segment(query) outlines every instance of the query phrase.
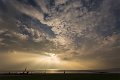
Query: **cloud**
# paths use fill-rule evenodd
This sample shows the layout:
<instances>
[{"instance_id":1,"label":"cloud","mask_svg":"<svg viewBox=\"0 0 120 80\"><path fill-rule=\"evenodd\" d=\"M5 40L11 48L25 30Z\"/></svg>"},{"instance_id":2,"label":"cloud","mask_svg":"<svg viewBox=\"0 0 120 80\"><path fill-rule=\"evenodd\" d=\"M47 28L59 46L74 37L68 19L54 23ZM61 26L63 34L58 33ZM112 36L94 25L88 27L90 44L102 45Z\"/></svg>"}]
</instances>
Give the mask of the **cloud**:
<instances>
[{"instance_id":1,"label":"cloud","mask_svg":"<svg viewBox=\"0 0 120 80\"><path fill-rule=\"evenodd\" d=\"M67 61L72 60L78 61L78 64L81 59L85 61L94 60L92 61L97 60L101 62L103 61L104 68L107 64L108 65L107 67L114 65L113 67L119 67L118 63L117 65L117 60L119 60L119 56L118 52L119 52L120 41L119 36L120 38L119 17L119 6L120 2L116 0L109 0L111 1L103 0L99 1L93 0L47 0L30 0L32 1L26 0L28 1L22 0L15 0L11 1L3 0L5 1L0 1L0 4L4 4L0 6L0 30L0 52L4 51L8 52L13 50L27 52L27 53L31 52L35 53L40 54L43 52L53 52L57 54L62 59Z\"/></svg>"}]
</instances>

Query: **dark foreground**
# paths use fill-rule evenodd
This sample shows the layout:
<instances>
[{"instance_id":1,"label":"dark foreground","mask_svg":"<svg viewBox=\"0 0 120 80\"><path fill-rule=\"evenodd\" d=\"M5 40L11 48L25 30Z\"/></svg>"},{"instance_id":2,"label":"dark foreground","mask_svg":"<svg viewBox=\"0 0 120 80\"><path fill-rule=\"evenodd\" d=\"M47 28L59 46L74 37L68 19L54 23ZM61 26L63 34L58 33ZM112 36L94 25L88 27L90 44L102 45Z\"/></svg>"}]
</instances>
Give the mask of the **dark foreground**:
<instances>
[{"instance_id":1,"label":"dark foreground","mask_svg":"<svg viewBox=\"0 0 120 80\"><path fill-rule=\"evenodd\" d=\"M59 73L55 74L57 73L47 73L45 74L18 74L20 75L16 74L14 74L10 75L12 74L8 75L10 74L4 75L0 75L0 80L120 80L120 74L118 73L91 73L93 74L89 73L66 73L68 74L61 73L63 74Z\"/></svg>"}]
</instances>

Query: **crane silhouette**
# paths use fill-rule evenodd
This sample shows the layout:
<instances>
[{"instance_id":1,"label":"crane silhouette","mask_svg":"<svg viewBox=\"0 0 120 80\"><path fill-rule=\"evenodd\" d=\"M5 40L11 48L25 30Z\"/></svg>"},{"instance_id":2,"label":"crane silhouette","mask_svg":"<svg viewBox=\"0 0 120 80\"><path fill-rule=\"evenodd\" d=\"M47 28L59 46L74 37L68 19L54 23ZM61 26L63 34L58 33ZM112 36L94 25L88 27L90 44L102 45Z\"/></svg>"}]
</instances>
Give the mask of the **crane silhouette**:
<instances>
[{"instance_id":1,"label":"crane silhouette","mask_svg":"<svg viewBox=\"0 0 120 80\"><path fill-rule=\"evenodd\" d=\"M23 72L23 74L29 74L29 71L27 71L27 66Z\"/></svg>"}]
</instances>

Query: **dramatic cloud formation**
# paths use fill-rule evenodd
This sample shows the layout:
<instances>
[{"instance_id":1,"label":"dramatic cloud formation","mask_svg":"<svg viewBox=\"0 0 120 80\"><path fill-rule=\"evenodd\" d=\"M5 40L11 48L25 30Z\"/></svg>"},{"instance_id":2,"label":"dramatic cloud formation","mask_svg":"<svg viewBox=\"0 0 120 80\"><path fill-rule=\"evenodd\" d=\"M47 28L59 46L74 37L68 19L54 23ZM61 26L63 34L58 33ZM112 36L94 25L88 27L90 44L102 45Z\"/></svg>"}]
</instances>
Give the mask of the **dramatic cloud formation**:
<instances>
[{"instance_id":1,"label":"dramatic cloud formation","mask_svg":"<svg viewBox=\"0 0 120 80\"><path fill-rule=\"evenodd\" d=\"M30 68L33 69L44 69L44 64L46 63L42 63L42 59L46 54L44 53L52 53L56 54L58 58L60 58L62 64L55 64L55 66L50 66L55 63L52 63L46 68L71 69L93 69L120 68L120 64L119 66L118 62L120 59L120 53L119 55L120 49L120 14L119 16L120 12L119 4L120 6L120 1L116 0L99 0L101 1L95 0L1 0L0 3L0 54L2 57L0 58L0 69L5 69L9 67L3 67L11 65L10 69L21 69L31 64ZM38 62L42 65L35 64L37 65L33 64L35 60L39 60L37 56L40 56L40 61ZM64 66L68 64L74 65L70 67L66 66ZM14 55L14 53L16 54L18 55ZM2 60L4 63L1 62ZM32 58L31 60L29 59ZM31 66L34 65L36 66ZM38 66L40 67L35 67Z\"/></svg>"}]
</instances>

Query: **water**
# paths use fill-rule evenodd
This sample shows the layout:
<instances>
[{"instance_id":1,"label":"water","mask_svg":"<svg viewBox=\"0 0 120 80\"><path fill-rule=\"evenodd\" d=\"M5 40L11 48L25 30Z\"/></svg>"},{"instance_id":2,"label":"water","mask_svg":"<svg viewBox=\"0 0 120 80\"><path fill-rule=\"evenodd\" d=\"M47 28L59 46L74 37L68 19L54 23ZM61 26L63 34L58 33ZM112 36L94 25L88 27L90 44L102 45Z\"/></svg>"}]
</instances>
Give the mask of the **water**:
<instances>
[{"instance_id":1,"label":"water","mask_svg":"<svg viewBox=\"0 0 120 80\"><path fill-rule=\"evenodd\" d=\"M115 71L117 70L61 70L53 69L50 69L46 70L22 70L8 71L1 71L0 74L7 73L19 73L17 74L22 73L27 73L28 72L29 74L32 73L30 74L39 73L37 74L42 73L120 73L120 71L119 70Z\"/></svg>"}]
</instances>

